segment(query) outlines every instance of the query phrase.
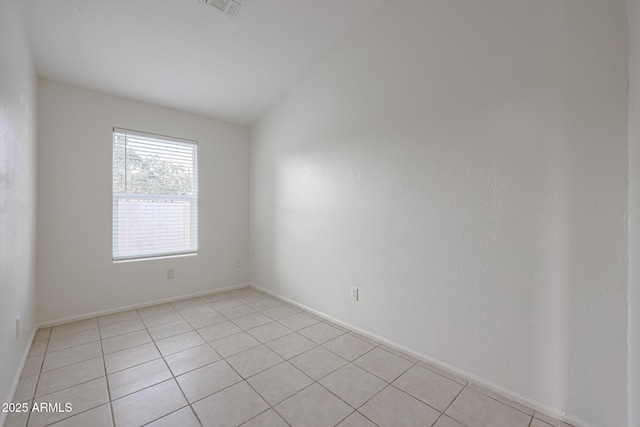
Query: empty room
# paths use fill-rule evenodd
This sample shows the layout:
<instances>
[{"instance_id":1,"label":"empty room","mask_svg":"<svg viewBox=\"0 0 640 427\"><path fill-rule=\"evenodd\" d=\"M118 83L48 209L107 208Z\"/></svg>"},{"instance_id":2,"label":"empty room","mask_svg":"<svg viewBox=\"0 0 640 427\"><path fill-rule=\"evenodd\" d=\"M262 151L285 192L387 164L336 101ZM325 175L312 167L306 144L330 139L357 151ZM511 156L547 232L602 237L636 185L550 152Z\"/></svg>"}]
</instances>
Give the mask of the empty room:
<instances>
[{"instance_id":1,"label":"empty room","mask_svg":"<svg viewBox=\"0 0 640 427\"><path fill-rule=\"evenodd\" d=\"M214 426L371 427L640 427L640 0L0 0L0 427L210 427Z\"/></svg>"}]
</instances>

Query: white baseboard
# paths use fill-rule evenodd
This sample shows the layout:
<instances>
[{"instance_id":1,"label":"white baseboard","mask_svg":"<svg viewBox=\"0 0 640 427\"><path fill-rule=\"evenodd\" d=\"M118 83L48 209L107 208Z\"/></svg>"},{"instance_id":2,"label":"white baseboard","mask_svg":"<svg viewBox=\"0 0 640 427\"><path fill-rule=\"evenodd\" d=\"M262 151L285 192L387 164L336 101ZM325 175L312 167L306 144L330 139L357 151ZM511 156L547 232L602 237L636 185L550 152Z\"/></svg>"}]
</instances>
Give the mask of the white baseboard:
<instances>
[{"instance_id":1,"label":"white baseboard","mask_svg":"<svg viewBox=\"0 0 640 427\"><path fill-rule=\"evenodd\" d=\"M136 304L105 310L67 317L59 319L40 322L37 328L42 328L55 326L75 321L83 320L129 310L141 308L164 303L212 294L249 286L249 283L243 283L225 287L173 297Z\"/></svg>"},{"instance_id":2,"label":"white baseboard","mask_svg":"<svg viewBox=\"0 0 640 427\"><path fill-rule=\"evenodd\" d=\"M553 418L558 419L577 427L599 427L568 414L556 408L551 407L540 402L507 389L476 375L416 351L386 338L350 324L292 300L268 289L262 287L250 282L248 285L253 288L278 298L292 305L296 306L339 325L380 342L405 353L419 360L432 364L444 371L473 383L489 390L513 401Z\"/></svg>"},{"instance_id":3,"label":"white baseboard","mask_svg":"<svg viewBox=\"0 0 640 427\"><path fill-rule=\"evenodd\" d=\"M21 374L27 359L29 353L31 348L32 343L36 333L40 326L36 323L33 328L24 351L19 365L10 388L9 393L6 400L2 401L8 403L13 401L13 398L17 389ZM0 411L0 426L4 426L8 413Z\"/></svg>"}]
</instances>

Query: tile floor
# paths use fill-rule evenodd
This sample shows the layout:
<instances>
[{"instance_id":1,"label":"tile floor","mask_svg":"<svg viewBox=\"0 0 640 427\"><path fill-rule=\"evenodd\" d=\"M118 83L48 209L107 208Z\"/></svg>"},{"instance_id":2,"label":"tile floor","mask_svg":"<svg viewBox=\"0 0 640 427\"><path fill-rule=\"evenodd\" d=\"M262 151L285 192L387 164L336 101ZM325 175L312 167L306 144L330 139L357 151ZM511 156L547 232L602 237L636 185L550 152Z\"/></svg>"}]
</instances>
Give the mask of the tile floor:
<instances>
[{"instance_id":1,"label":"tile floor","mask_svg":"<svg viewBox=\"0 0 640 427\"><path fill-rule=\"evenodd\" d=\"M5 427L132 426L332 426L348 427L385 426L486 427L557 427L566 425L476 386L375 341L347 330L251 288L240 289L128 311L39 330L36 334L13 402L72 404L72 411L11 413Z\"/></svg>"}]
</instances>

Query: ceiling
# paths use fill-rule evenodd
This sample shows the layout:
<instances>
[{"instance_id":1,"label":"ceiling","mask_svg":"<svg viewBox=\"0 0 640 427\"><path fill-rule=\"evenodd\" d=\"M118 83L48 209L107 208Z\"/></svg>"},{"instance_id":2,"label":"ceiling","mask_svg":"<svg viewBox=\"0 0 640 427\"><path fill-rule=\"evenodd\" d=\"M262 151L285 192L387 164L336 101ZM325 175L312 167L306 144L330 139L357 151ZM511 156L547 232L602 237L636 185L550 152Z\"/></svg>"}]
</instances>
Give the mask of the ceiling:
<instances>
[{"instance_id":1,"label":"ceiling","mask_svg":"<svg viewBox=\"0 0 640 427\"><path fill-rule=\"evenodd\" d=\"M38 75L57 81L242 124L250 124L257 119L306 71L341 37L381 4L382 0L248 0L235 21L196 0L29 0L29 29Z\"/></svg>"}]
</instances>

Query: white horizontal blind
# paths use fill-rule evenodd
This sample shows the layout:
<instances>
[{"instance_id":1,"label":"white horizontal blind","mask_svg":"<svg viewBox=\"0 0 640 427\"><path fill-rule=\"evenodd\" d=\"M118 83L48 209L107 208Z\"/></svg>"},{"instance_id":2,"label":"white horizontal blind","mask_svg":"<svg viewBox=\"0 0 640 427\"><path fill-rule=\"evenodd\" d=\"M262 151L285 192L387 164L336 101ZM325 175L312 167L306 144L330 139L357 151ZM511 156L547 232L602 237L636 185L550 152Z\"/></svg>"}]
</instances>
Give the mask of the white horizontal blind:
<instances>
[{"instance_id":1,"label":"white horizontal blind","mask_svg":"<svg viewBox=\"0 0 640 427\"><path fill-rule=\"evenodd\" d=\"M197 174L197 142L149 134L115 128L113 134L113 261L173 255L197 253L198 247Z\"/></svg>"}]
</instances>

